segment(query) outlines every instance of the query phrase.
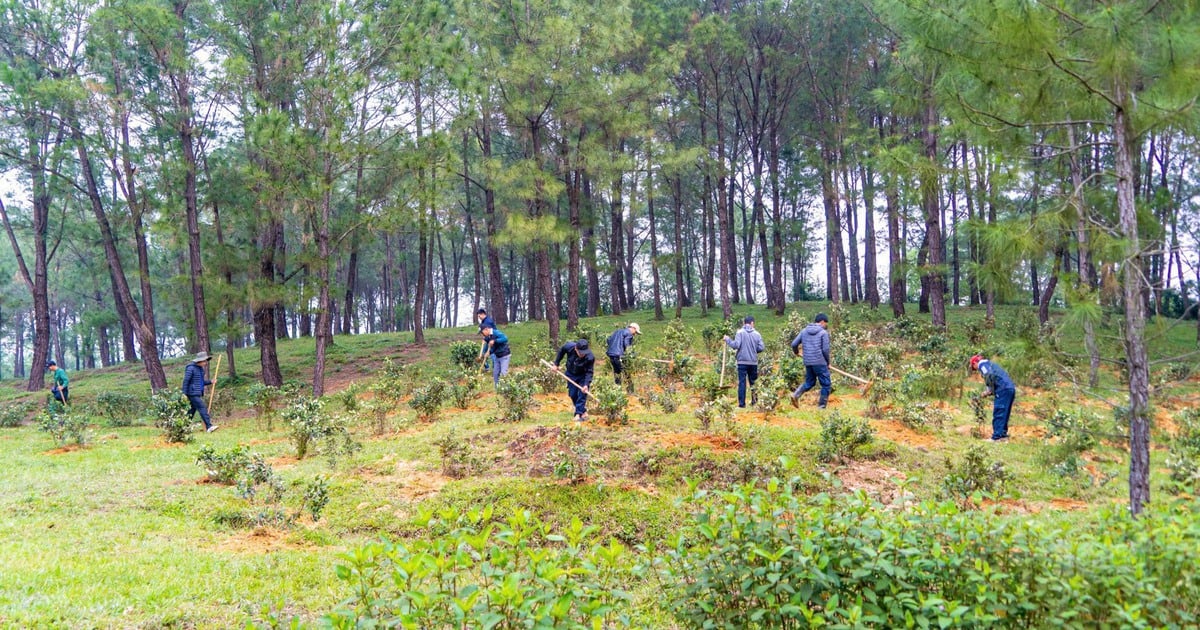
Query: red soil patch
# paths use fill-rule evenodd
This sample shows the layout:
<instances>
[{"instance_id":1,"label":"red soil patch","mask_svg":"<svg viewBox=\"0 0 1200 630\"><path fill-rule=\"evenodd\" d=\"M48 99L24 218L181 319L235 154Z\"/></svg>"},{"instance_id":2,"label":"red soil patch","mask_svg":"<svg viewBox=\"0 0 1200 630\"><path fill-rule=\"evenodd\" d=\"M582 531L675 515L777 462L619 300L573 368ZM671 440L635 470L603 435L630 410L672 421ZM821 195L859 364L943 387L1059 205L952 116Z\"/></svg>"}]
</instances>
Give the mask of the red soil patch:
<instances>
[{"instance_id":1,"label":"red soil patch","mask_svg":"<svg viewBox=\"0 0 1200 630\"><path fill-rule=\"evenodd\" d=\"M1172 436L1177 435L1179 431L1179 427L1172 413L1164 408L1160 407L1156 409L1153 421L1154 428L1163 431Z\"/></svg>"},{"instance_id":2,"label":"red soil patch","mask_svg":"<svg viewBox=\"0 0 1200 630\"><path fill-rule=\"evenodd\" d=\"M294 456L284 455L268 459L267 462L273 467L286 467L294 465L299 462L299 459Z\"/></svg>"},{"instance_id":3,"label":"red soil patch","mask_svg":"<svg viewBox=\"0 0 1200 630\"><path fill-rule=\"evenodd\" d=\"M939 447L941 443L936 437L930 434L920 433L895 420L872 420L871 424L879 436L908 447L920 449L930 449Z\"/></svg>"},{"instance_id":4,"label":"red soil patch","mask_svg":"<svg viewBox=\"0 0 1200 630\"><path fill-rule=\"evenodd\" d=\"M85 449L87 445L74 444L70 444L65 446L48 450L43 452L44 455L60 455Z\"/></svg>"},{"instance_id":5,"label":"red soil patch","mask_svg":"<svg viewBox=\"0 0 1200 630\"><path fill-rule=\"evenodd\" d=\"M150 449L154 449L175 448L187 446L185 443L177 442L172 443L160 440L149 444L133 445L130 447L130 451L134 451Z\"/></svg>"},{"instance_id":6,"label":"red soil patch","mask_svg":"<svg viewBox=\"0 0 1200 630\"><path fill-rule=\"evenodd\" d=\"M1081 500L1062 498L1054 498L1049 503L1052 508L1065 511L1076 511L1088 509L1089 504Z\"/></svg>"},{"instance_id":7,"label":"red soil patch","mask_svg":"<svg viewBox=\"0 0 1200 630\"><path fill-rule=\"evenodd\" d=\"M359 468L358 473L371 477L373 483L395 486L396 494L401 498L412 501L424 499L437 494L451 479L437 472L419 469L417 462L407 461L399 461L385 470L378 470L367 468ZM366 509L370 505L362 504L359 509ZM386 458L381 462L388 462L390 458Z\"/></svg>"},{"instance_id":8,"label":"red soil patch","mask_svg":"<svg viewBox=\"0 0 1200 630\"><path fill-rule=\"evenodd\" d=\"M227 552L245 554L262 554L285 550L294 550L303 549L307 546L288 541L288 532L272 527L259 527L249 532L238 532L222 543L217 545L217 549Z\"/></svg>"},{"instance_id":9,"label":"red soil patch","mask_svg":"<svg viewBox=\"0 0 1200 630\"><path fill-rule=\"evenodd\" d=\"M862 490L872 497L886 504L892 503L899 497L899 482L907 478L905 474L893 468L869 461L853 461L836 469L835 474L842 484L844 490L848 492L855 492Z\"/></svg>"},{"instance_id":10,"label":"red soil patch","mask_svg":"<svg viewBox=\"0 0 1200 630\"><path fill-rule=\"evenodd\" d=\"M672 433L670 434L659 434L654 437L661 443L668 447L705 448L720 452L731 452L740 449L743 444L735 437L726 435L687 433Z\"/></svg>"},{"instance_id":11,"label":"red soil patch","mask_svg":"<svg viewBox=\"0 0 1200 630\"><path fill-rule=\"evenodd\" d=\"M1042 440L1046 439L1046 429L1040 426L1018 425L1009 425L1009 434L1014 437L1029 438L1033 440Z\"/></svg>"}]
</instances>

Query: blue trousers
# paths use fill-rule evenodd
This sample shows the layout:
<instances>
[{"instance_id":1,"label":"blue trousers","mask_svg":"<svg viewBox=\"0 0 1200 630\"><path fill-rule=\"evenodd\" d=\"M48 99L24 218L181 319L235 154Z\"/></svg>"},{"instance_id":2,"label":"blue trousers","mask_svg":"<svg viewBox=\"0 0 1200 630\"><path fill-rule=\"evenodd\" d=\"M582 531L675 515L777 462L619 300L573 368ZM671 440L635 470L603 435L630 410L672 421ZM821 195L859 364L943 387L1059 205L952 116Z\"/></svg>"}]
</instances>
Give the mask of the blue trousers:
<instances>
[{"instance_id":1,"label":"blue trousers","mask_svg":"<svg viewBox=\"0 0 1200 630\"><path fill-rule=\"evenodd\" d=\"M502 357L492 357L492 370L494 382L494 386L498 386L498 383L501 376L507 374L510 361L512 355L506 355Z\"/></svg>"},{"instance_id":2,"label":"blue trousers","mask_svg":"<svg viewBox=\"0 0 1200 630\"><path fill-rule=\"evenodd\" d=\"M1005 389L994 392L993 425L993 439L1003 438L1008 436L1008 424L1015 398L1015 389Z\"/></svg>"},{"instance_id":3,"label":"blue trousers","mask_svg":"<svg viewBox=\"0 0 1200 630\"><path fill-rule=\"evenodd\" d=\"M211 425L211 419L203 395L189 395L187 397L191 405L189 412L189 419L194 418L196 412L198 411L207 430Z\"/></svg>"},{"instance_id":4,"label":"blue trousers","mask_svg":"<svg viewBox=\"0 0 1200 630\"><path fill-rule=\"evenodd\" d=\"M567 388L568 394L574 406L574 411L575 415L582 415L586 414L587 394L582 391L582 389L577 387L573 383L568 383Z\"/></svg>"},{"instance_id":5,"label":"blue trousers","mask_svg":"<svg viewBox=\"0 0 1200 630\"><path fill-rule=\"evenodd\" d=\"M830 371L827 365L805 365L806 374L805 381L792 395L797 398L812 388L819 382L821 386L818 405L822 407L826 405L831 389Z\"/></svg>"},{"instance_id":6,"label":"blue trousers","mask_svg":"<svg viewBox=\"0 0 1200 630\"><path fill-rule=\"evenodd\" d=\"M738 378L738 407L745 407L747 382L752 389L758 377L758 365L737 364ZM756 396L752 393L752 404L756 400Z\"/></svg>"}]
</instances>

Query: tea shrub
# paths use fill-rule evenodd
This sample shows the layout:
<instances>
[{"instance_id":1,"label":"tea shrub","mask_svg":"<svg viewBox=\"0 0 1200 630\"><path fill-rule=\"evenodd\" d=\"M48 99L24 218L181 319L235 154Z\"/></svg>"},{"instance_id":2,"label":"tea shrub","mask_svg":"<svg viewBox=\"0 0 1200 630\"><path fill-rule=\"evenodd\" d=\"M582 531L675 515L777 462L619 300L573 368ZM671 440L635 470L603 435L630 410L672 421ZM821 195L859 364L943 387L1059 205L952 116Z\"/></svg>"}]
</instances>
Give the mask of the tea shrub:
<instances>
[{"instance_id":1,"label":"tea shrub","mask_svg":"<svg viewBox=\"0 0 1200 630\"><path fill-rule=\"evenodd\" d=\"M538 379L536 375L537 370L523 370L500 380L497 390L500 415L492 420L502 422L520 422L527 419L530 411L536 404L534 397L539 391Z\"/></svg>"},{"instance_id":2,"label":"tea shrub","mask_svg":"<svg viewBox=\"0 0 1200 630\"><path fill-rule=\"evenodd\" d=\"M164 389L156 392L151 396L149 409L155 426L162 430L165 441L169 443L187 443L192 441L193 420L188 415L191 408L189 401L178 391Z\"/></svg>"},{"instance_id":3,"label":"tea shrub","mask_svg":"<svg viewBox=\"0 0 1200 630\"><path fill-rule=\"evenodd\" d=\"M473 374L467 373L460 376L458 380L447 388L446 394L449 401L456 409L466 409L479 390L480 388L480 380Z\"/></svg>"},{"instance_id":4,"label":"tea shrub","mask_svg":"<svg viewBox=\"0 0 1200 630\"><path fill-rule=\"evenodd\" d=\"M417 420L428 422L438 419L441 407L448 396L446 383L443 379L434 377L423 387L416 389L408 403L417 413Z\"/></svg>"},{"instance_id":5,"label":"tea shrub","mask_svg":"<svg viewBox=\"0 0 1200 630\"><path fill-rule=\"evenodd\" d=\"M947 400L961 397L965 382L965 378L961 370L925 370L915 369L910 366L905 373L900 382L900 392L909 399L917 400L938 399Z\"/></svg>"},{"instance_id":6,"label":"tea shrub","mask_svg":"<svg viewBox=\"0 0 1200 630\"><path fill-rule=\"evenodd\" d=\"M8 428L20 426L37 407L36 403L27 402L25 403L14 403L5 405L0 408L0 428Z\"/></svg>"},{"instance_id":7,"label":"tea shrub","mask_svg":"<svg viewBox=\"0 0 1200 630\"><path fill-rule=\"evenodd\" d=\"M945 410L928 403L906 401L898 409L894 409L892 415L895 419L908 427L918 431L927 431L931 428L942 428L951 422L952 416Z\"/></svg>"},{"instance_id":8,"label":"tea shrub","mask_svg":"<svg viewBox=\"0 0 1200 630\"><path fill-rule=\"evenodd\" d=\"M551 362L557 355L559 348L554 346L545 335L535 335L530 341L526 351L526 365L531 366L530 369L525 370L526 378L532 379L541 391L549 392L565 386L565 382L560 375L541 365L540 360ZM603 349L596 348L593 352L603 356L603 352L594 352Z\"/></svg>"},{"instance_id":9,"label":"tea shrub","mask_svg":"<svg viewBox=\"0 0 1200 630\"><path fill-rule=\"evenodd\" d=\"M977 505L983 497L1000 497L1005 495L1007 484L1012 480L1012 476L1000 461L991 460L984 445L976 444L968 448L960 462L953 463L948 456L945 460L946 476L943 478L940 491L943 498L953 501L961 506Z\"/></svg>"},{"instance_id":10,"label":"tea shrub","mask_svg":"<svg viewBox=\"0 0 1200 630\"><path fill-rule=\"evenodd\" d=\"M662 411L669 414L677 411L681 401L681 397L677 389L672 384L665 384L661 392L651 392L649 395L650 402L659 406Z\"/></svg>"},{"instance_id":11,"label":"tea shrub","mask_svg":"<svg viewBox=\"0 0 1200 630\"><path fill-rule=\"evenodd\" d=\"M354 413L360 410L360 401L358 397L364 387L359 383L354 383L336 394L337 398L341 402L343 410L349 413Z\"/></svg>"},{"instance_id":12,"label":"tea shrub","mask_svg":"<svg viewBox=\"0 0 1200 630\"><path fill-rule=\"evenodd\" d=\"M820 425L821 429L818 440L818 460L823 462L840 461L847 459L852 459L856 450L871 443L874 439L874 430L866 419L844 415L839 411L834 411L822 417Z\"/></svg>"},{"instance_id":13,"label":"tea shrub","mask_svg":"<svg viewBox=\"0 0 1200 630\"><path fill-rule=\"evenodd\" d=\"M307 398L296 401L281 414L290 427L292 439L296 449L298 459L304 459L312 446L319 445L333 463L338 455L351 453L357 448L346 427L344 419L330 414L324 410L325 400L321 398Z\"/></svg>"},{"instance_id":14,"label":"tea shrub","mask_svg":"<svg viewBox=\"0 0 1200 630\"><path fill-rule=\"evenodd\" d=\"M39 413L38 424L39 430L49 433L60 447L70 443L82 446L87 444L90 440L90 433L88 429L88 418L83 414L72 411L57 411L51 407Z\"/></svg>"},{"instance_id":15,"label":"tea shrub","mask_svg":"<svg viewBox=\"0 0 1200 630\"><path fill-rule=\"evenodd\" d=\"M701 402L710 402L719 398L724 392L725 387L720 382L720 375L715 372L707 370L702 370L693 375L690 385L693 389L697 390L700 395ZM736 373L731 377L736 381Z\"/></svg>"},{"instance_id":16,"label":"tea shrub","mask_svg":"<svg viewBox=\"0 0 1200 630\"><path fill-rule=\"evenodd\" d=\"M481 347L481 343L466 341L458 341L452 343L449 348L450 360L452 364L463 369L469 369L477 366Z\"/></svg>"},{"instance_id":17,"label":"tea shrub","mask_svg":"<svg viewBox=\"0 0 1200 630\"><path fill-rule=\"evenodd\" d=\"M322 477L318 477L306 484L303 499L303 510L308 511L314 522L319 521L321 514L329 501L328 482L326 478Z\"/></svg>"},{"instance_id":18,"label":"tea shrub","mask_svg":"<svg viewBox=\"0 0 1200 630\"><path fill-rule=\"evenodd\" d=\"M281 501L285 490L282 480L275 474L269 463L261 457L251 457L243 467L236 479L236 487L238 496L252 503L258 495L260 486L266 486L268 491L265 497L267 503L276 504Z\"/></svg>"},{"instance_id":19,"label":"tea shrub","mask_svg":"<svg viewBox=\"0 0 1200 630\"><path fill-rule=\"evenodd\" d=\"M727 426L732 422L733 414L733 403L727 398L718 398L718 399L704 403L693 412L700 424L701 431L707 433L711 432L712 425L716 422L720 422Z\"/></svg>"},{"instance_id":20,"label":"tea shrub","mask_svg":"<svg viewBox=\"0 0 1200 630\"><path fill-rule=\"evenodd\" d=\"M453 478L464 478L471 474L479 472L482 468L482 462L472 454L470 444L465 440L459 437L452 428L447 434L433 442L438 449L441 460L443 475Z\"/></svg>"},{"instance_id":21,"label":"tea shrub","mask_svg":"<svg viewBox=\"0 0 1200 630\"><path fill-rule=\"evenodd\" d=\"M738 329L742 327L741 318L732 315L728 320L718 320L710 322L703 327L701 331L701 335L708 350L720 350L723 343L723 337L728 336L732 337Z\"/></svg>"},{"instance_id":22,"label":"tea shrub","mask_svg":"<svg viewBox=\"0 0 1200 630\"><path fill-rule=\"evenodd\" d=\"M762 376L757 380L753 389L754 393L754 408L759 411L768 413L776 410L780 402L779 385L777 379L774 375Z\"/></svg>"},{"instance_id":23,"label":"tea shrub","mask_svg":"<svg viewBox=\"0 0 1200 630\"><path fill-rule=\"evenodd\" d=\"M662 580L662 600L673 609L678 625L687 628L901 628L1194 627L1200 614L1200 582L1193 569L1200 560L1200 512L1194 504L1168 506L1133 520L1122 510L1106 511L1093 523L1004 518L989 512L964 512L953 504L925 502L898 511L862 495L804 497L792 484L774 480L758 486L747 484L722 493L695 492L690 502L694 520L670 537L654 558Z\"/></svg>"},{"instance_id":24,"label":"tea shrub","mask_svg":"<svg viewBox=\"0 0 1200 630\"><path fill-rule=\"evenodd\" d=\"M210 445L206 444L201 446L197 456L197 464L205 470L209 479L215 483L232 484L236 482L250 470L257 470L264 466L270 468L259 454L250 452L246 447L239 445L220 454Z\"/></svg>"},{"instance_id":25,"label":"tea shrub","mask_svg":"<svg viewBox=\"0 0 1200 630\"><path fill-rule=\"evenodd\" d=\"M260 429L264 428L269 432L273 430L273 423L276 413L275 406L284 396L284 391L278 387L254 383L246 390L247 404L254 410L257 424Z\"/></svg>"},{"instance_id":26,"label":"tea shrub","mask_svg":"<svg viewBox=\"0 0 1200 630\"><path fill-rule=\"evenodd\" d=\"M604 423L608 425L623 425L628 423L628 396L624 389L603 379L592 383L590 390L595 399L593 402L594 408Z\"/></svg>"},{"instance_id":27,"label":"tea shrub","mask_svg":"<svg viewBox=\"0 0 1200 630\"><path fill-rule=\"evenodd\" d=\"M633 579L634 558L618 541L598 541L595 527L585 527L577 517L558 532L526 511L495 519L490 508L466 512L442 509L437 520L428 511L417 517L417 525L436 534L399 543L374 541L346 554L334 572L352 595L323 621L335 630L375 627L446 628L632 628L629 612L632 600L627 590Z\"/></svg>"},{"instance_id":28,"label":"tea shrub","mask_svg":"<svg viewBox=\"0 0 1200 630\"><path fill-rule=\"evenodd\" d=\"M558 448L549 454L550 459L553 464L552 468L556 478L568 480L572 484L584 483L592 473L592 456L584 441L586 434L582 426L566 426L561 429L558 436Z\"/></svg>"},{"instance_id":29,"label":"tea shrub","mask_svg":"<svg viewBox=\"0 0 1200 630\"><path fill-rule=\"evenodd\" d=\"M105 419L105 424L110 427L123 427L132 426L140 411L145 408L146 404L145 400L138 396L119 392L111 392L107 391L98 394L95 401L96 409Z\"/></svg>"},{"instance_id":30,"label":"tea shrub","mask_svg":"<svg viewBox=\"0 0 1200 630\"><path fill-rule=\"evenodd\" d=\"M673 319L664 327L663 342L659 348L663 356L671 356L679 354L687 354L692 348L692 343L696 336L695 330L678 319Z\"/></svg>"},{"instance_id":31,"label":"tea shrub","mask_svg":"<svg viewBox=\"0 0 1200 630\"><path fill-rule=\"evenodd\" d=\"M1047 436L1057 438L1056 442L1043 449L1039 455L1040 463L1054 474L1065 477L1074 476L1082 467L1080 456L1096 446L1095 428L1098 419L1081 411L1069 413L1059 408L1047 423Z\"/></svg>"},{"instance_id":32,"label":"tea shrub","mask_svg":"<svg viewBox=\"0 0 1200 630\"><path fill-rule=\"evenodd\" d=\"M570 341L574 341L580 339L587 339L597 355L604 355L602 344L606 346L608 337L612 331L607 331L603 330L598 326L582 320L571 334Z\"/></svg>"}]
</instances>

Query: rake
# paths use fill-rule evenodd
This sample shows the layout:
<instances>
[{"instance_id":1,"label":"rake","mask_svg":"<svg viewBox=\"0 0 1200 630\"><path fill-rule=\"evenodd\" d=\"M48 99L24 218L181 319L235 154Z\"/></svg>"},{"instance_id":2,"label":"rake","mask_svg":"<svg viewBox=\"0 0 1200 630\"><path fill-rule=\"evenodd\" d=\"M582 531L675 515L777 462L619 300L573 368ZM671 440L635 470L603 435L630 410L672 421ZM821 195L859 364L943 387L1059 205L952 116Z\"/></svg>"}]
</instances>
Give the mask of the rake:
<instances>
[{"instance_id":1,"label":"rake","mask_svg":"<svg viewBox=\"0 0 1200 630\"><path fill-rule=\"evenodd\" d=\"M873 385L873 381L869 381L858 376L849 373L830 365L830 370L860 383L864 385L861 394L866 395Z\"/></svg>"}]
</instances>

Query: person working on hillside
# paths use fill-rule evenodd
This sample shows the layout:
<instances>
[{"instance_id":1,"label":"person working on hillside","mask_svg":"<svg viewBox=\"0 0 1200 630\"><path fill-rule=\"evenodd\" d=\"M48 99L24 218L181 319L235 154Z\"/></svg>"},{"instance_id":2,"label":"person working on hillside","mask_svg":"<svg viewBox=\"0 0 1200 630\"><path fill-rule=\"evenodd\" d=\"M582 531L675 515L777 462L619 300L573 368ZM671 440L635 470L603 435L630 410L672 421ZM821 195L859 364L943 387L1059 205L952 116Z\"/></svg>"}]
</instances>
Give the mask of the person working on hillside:
<instances>
[{"instance_id":1,"label":"person working on hillside","mask_svg":"<svg viewBox=\"0 0 1200 630\"><path fill-rule=\"evenodd\" d=\"M496 324L493 318L487 313L486 309L480 307L476 313L476 318L480 334L482 335L485 327L489 327L495 330ZM481 346L479 358L483 363L485 369L489 367L489 359L487 351L487 344L486 341Z\"/></svg>"},{"instance_id":2,"label":"person working on hillside","mask_svg":"<svg viewBox=\"0 0 1200 630\"><path fill-rule=\"evenodd\" d=\"M69 404L69 380L66 370L58 367L56 361L52 359L46 363L46 370L51 372L51 394L55 400L64 404Z\"/></svg>"},{"instance_id":3,"label":"person working on hillside","mask_svg":"<svg viewBox=\"0 0 1200 630\"><path fill-rule=\"evenodd\" d=\"M489 356L492 358L492 368L494 387L498 387L500 377L507 374L511 356L511 351L507 336L492 324L488 324L481 329L484 341L484 354L482 360Z\"/></svg>"},{"instance_id":4,"label":"person working on hillside","mask_svg":"<svg viewBox=\"0 0 1200 630\"><path fill-rule=\"evenodd\" d=\"M562 345L554 361L553 370L560 371L559 363L566 357L566 368L563 372L572 382L568 382L567 388L568 394L574 406L574 415L573 420L578 421L586 420L586 406L590 385L593 379L595 358L587 339L581 339Z\"/></svg>"},{"instance_id":5,"label":"person working on hillside","mask_svg":"<svg viewBox=\"0 0 1200 630\"><path fill-rule=\"evenodd\" d=\"M619 328L608 337L606 354L613 369L615 383L620 384L623 367L622 360L626 351L633 345L635 335L641 335L638 323L630 323L627 327Z\"/></svg>"},{"instance_id":6,"label":"person working on hillside","mask_svg":"<svg viewBox=\"0 0 1200 630\"><path fill-rule=\"evenodd\" d=\"M990 439L994 441L1008 439L1008 422L1015 399L1016 388L1011 378L1003 368L980 355L973 355L970 360L970 368L979 372L985 384L986 388L981 397L993 396L993 433Z\"/></svg>"},{"instance_id":7,"label":"person working on hillside","mask_svg":"<svg viewBox=\"0 0 1200 630\"><path fill-rule=\"evenodd\" d=\"M733 339L726 335L723 338L728 347L735 350L738 375L738 407L745 408L747 383L751 389L751 404L756 403L757 397L753 389L758 377L758 353L764 351L765 347L762 337L755 329L753 316L746 316L743 321L743 328L738 331Z\"/></svg>"},{"instance_id":8,"label":"person working on hillside","mask_svg":"<svg viewBox=\"0 0 1200 630\"><path fill-rule=\"evenodd\" d=\"M212 432L220 428L212 423L204 397L205 388L213 383L206 379L205 371L211 356L205 352L201 352L187 365L182 384L182 392L190 401L189 419L193 418L198 411L207 432Z\"/></svg>"},{"instance_id":9,"label":"person working on hillside","mask_svg":"<svg viewBox=\"0 0 1200 630\"><path fill-rule=\"evenodd\" d=\"M799 397L812 388L819 382L821 386L818 408L826 408L831 388L830 369L830 336L827 330L828 318L824 313L818 313L813 322L800 332L790 344L794 354L803 356L805 368L805 381L790 397L793 407L798 407Z\"/></svg>"}]
</instances>

